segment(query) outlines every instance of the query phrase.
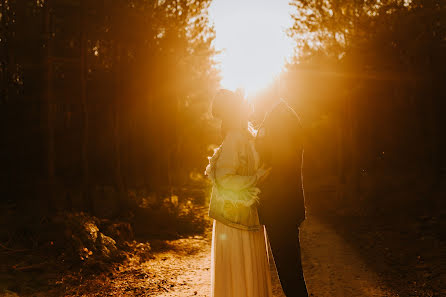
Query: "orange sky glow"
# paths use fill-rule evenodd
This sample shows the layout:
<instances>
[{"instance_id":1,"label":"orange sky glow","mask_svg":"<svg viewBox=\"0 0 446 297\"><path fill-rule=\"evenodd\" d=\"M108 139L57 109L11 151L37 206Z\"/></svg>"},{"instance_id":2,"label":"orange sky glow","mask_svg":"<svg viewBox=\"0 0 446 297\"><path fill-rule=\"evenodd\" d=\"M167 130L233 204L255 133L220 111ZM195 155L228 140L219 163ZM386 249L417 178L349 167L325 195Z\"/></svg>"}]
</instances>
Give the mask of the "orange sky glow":
<instances>
[{"instance_id":1,"label":"orange sky glow","mask_svg":"<svg viewBox=\"0 0 446 297\"><path fill-rule=\"evenodd\" d=\"M232 90L243 88L248 95L252 95L266 86L273 80L274 76L278 75L284 66L286 59L290 57L293 51L293 42L285 33L286 28L290 27L292 23L291 15L292 7L288 4L290 0L214 0L210 8L210 17L215 26L216 33L215 48L223 51L217 57L222 76L222 87Z\"/></svg>"}]
</instances>

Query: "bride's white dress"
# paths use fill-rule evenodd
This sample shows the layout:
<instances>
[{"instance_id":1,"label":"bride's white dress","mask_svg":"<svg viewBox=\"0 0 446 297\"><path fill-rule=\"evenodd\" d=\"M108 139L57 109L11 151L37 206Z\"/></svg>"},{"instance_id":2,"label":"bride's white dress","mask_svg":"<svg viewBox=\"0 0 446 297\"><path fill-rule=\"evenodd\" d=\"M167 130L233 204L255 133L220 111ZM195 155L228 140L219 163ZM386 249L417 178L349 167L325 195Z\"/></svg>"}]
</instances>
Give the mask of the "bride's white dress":
<instances>
[{"instance_id":1,"label":"bride's white dress","mask_svg":"<svg viewBox=\"0 0 446 297\"><path fill-rule=\"evenodd\" d=\"M231 227L214 220L212 243L211 264L211 297L272 297L271 279L267 251L267 245L265 233L263 228L257 231L251 231L243 230Z\"/></svg>"},{"instance_id":2,"label":"bride's white dress","mask_svg":"<svg viewBox=\"0 0 446 297\"><path fill-rule=\"evenodd\" d=\"M211 297L272 297L271 279L267 251L267 242L265 230L263 226L259 230L255 231L244 230L227 225L219 221L214 220L212 239L211 266ZM222 155L216 159L215 154L211 163L215 160L216 166L208 166L207 171L208 176L212 176L212 170L216 170L216 177L223 176L230 180L235 181L233 184L244 184L241 180L250 180L250 176L233 176L229 173L236 171L239 163L239 152L236 146L231 143L231 137L228 137L222 146ZM250 153L254 154L255 164L255 168L258 168L259 161L257 152L255 150L254 145L251 141L250 149Z\"/></svg>"}]
</instances>

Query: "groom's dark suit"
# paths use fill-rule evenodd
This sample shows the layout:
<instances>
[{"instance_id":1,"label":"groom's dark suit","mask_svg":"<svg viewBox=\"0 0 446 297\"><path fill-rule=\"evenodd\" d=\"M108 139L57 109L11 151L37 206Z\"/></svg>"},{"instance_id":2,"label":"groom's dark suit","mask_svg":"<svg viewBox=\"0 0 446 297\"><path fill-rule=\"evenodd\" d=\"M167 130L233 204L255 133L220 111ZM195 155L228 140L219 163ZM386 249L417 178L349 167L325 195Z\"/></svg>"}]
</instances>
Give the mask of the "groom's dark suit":
<instances>
[{"instance_id":1,"label":"groom's dark suit","mask_svg":"<svg viewBox=\"0 0 446 297\"><path fill-rule=\"evenodd\" d=\"M272 166L272 171L266 180L259 186L261 190L259 213L261 223L265 225L282 287L287 297L295 297L308 296L302 270L298 228L305 218L305 210L301 171L302 165L303 147L302 130L298 116L292 108L282 100L268 113L258 131L256 146L262 160L267 168Z\"/></svg>"}]
</instances>

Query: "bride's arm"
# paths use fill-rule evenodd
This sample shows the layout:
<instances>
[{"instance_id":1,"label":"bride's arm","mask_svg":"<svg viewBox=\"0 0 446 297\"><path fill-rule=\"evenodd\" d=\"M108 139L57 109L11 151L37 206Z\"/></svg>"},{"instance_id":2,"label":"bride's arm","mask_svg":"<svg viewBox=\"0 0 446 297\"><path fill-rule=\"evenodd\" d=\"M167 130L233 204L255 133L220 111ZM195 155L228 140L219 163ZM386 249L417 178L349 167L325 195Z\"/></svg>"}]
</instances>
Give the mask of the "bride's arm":
<instances>
[{"instance_id":1,"label":"bride's arm","mask_svg":"<svg viewBox=\"0 0 446 297\"><path fill-rule=\"evenodd\" d=\"M241 144L237 134L228 134L223 143L221 149L221 153L216 165L215 177L218 184L223 188L234 191L239 191L250 188L255 186L262 172L258 171L255 175L249 176L243 176L236 173L240 164L239 157L239 153L241 149Z\"/></svg>"}]
</instances>

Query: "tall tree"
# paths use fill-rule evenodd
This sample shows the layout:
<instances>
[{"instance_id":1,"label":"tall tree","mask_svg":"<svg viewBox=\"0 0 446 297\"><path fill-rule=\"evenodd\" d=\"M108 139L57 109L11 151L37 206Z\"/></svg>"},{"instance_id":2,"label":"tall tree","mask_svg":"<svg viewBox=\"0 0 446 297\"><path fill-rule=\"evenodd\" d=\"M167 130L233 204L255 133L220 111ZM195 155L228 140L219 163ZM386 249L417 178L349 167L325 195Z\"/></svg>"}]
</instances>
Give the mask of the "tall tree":
<instances>
[{"instance_id":1,"label":"tall tree","mask_svg":"<svg viewBox=\"0 0 446 297\"><path fill-rule=\"evenodd\" d=\"M295 9L293 16L294 22L288 33L296 42L295 58L288 69L292 71L311 68L318 73L318 79L324 79L328 84L336 78L337 82L331 89L331 96L346 113L336 112L341 122L343 159L345 175L353 177L349 183L354 183L352 190L359 187L360 172L375 167L375 163L384 158L390 162L394 162L393 168L404 167L410 162L416 162L422 168L428 159L431 172L439 172L439 168L446 165L440 162L441 156L438 149L445 146L445 138L437 132L443 121L438 118L438 108L443 105L444 88L444 68L446 61L445 49L446 26L441 20L445 18L446 6L445 1L427 0L401 1L397 0L377 1L348 1L326 0L317 1L295 0L290 2ZM417 114L421 114L419 126L424 128L425 133L412 133L416 126L412 123ZM414 159L409 152L408 147L419 148L418 158ZM418 108L412 105L411 101L417 102ZM395 124L405 123L403 128ZM407 112L395 112L403 109ZM385 150L390 154L384 156ZM373 141L365 139L373 137ZM362 145L367 142L371 145Z\"/></svg>"}]
</instances>

